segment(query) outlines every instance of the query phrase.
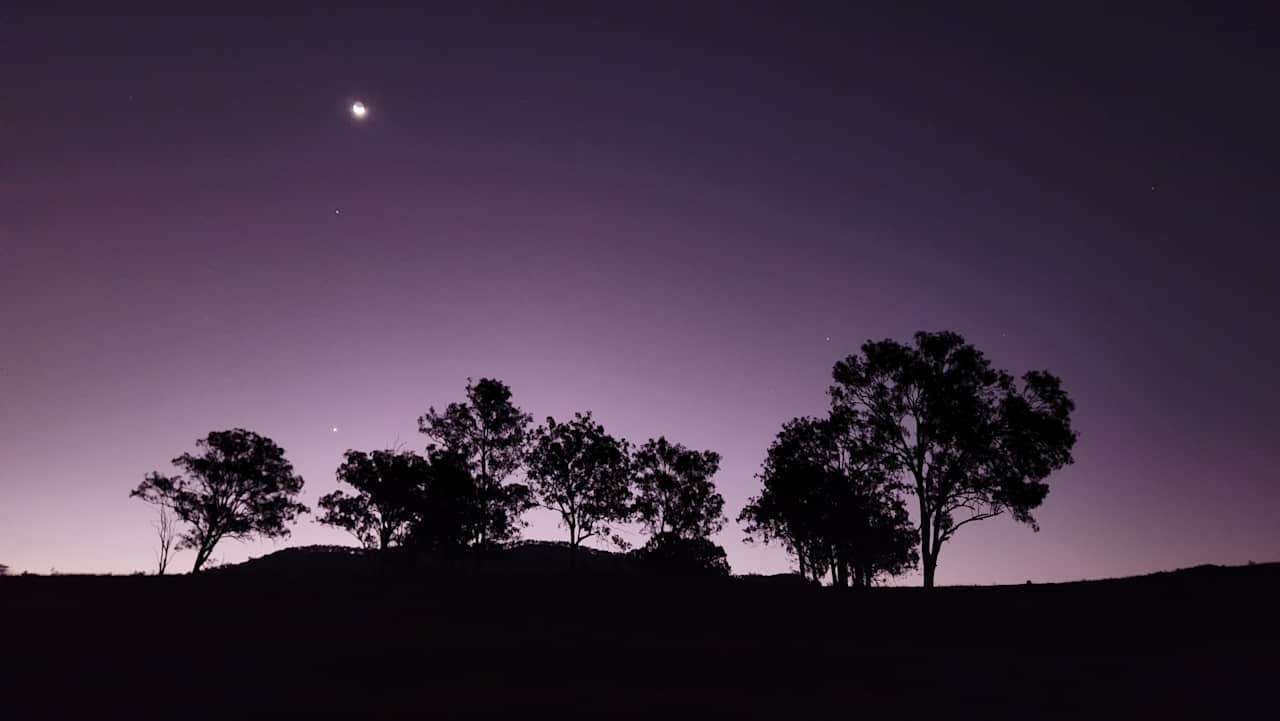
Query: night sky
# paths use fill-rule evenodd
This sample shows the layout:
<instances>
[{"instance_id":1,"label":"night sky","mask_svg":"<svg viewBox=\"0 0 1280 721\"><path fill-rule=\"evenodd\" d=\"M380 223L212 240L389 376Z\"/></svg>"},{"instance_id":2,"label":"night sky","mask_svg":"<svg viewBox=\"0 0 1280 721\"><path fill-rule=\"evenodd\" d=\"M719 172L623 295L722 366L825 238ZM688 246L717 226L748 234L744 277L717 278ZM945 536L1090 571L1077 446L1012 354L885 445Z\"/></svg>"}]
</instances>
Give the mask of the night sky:
<instances>
[{"instance_id":1,"label":"night sky","mask_svg":"<svg viewBox=\"0 0 1280 721\"><path fill-rule=\"evenodd\" d=\"M536 420L590 409L609 431L638 443L656 435L724 455L717 481L731 518L760 486L755 476L773 434L792 416L824 413L831 366L868 339L908 339L915 330L957 330L1010 372L1044 367L1059 375L1077 403L1075 465L1052 476L1038 534L1005 518L968 527L941 553L940 584L1065 580L1280 558L1280 339L1280 242L1277 10L1164 3L1145 13L1023 10L920 10L893 15L820 4L600 3L423 4L418 10L286 11L177 15L173 5L51 14L35 2L0 10L0 562L18 571L127 572L153 568L153 510L127 493L210 430L244 426L277 440L306 480L306 503L338 487L333 474L344 450L425 446L414 420L428 408L461 399L467 376L502 378ZM220 544L214 558L233 562L287 545L353 541L306 518L285 543ZM746 546L733 522L719 537L736 572L786 571L781 549ZM525 537L562 539L554 515L533 512Z\"/></svg>"}]
</instances>

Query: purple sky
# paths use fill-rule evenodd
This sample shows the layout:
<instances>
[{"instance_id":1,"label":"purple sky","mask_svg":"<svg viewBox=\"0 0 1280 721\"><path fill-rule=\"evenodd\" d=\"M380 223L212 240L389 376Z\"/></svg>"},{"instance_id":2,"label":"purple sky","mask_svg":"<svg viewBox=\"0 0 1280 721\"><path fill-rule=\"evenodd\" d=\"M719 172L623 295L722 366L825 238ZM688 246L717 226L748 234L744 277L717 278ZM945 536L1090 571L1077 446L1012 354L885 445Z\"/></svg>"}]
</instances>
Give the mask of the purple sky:
<instances>
[{"instance_id":1,"label":"purple sky","mask_svg":"<svg viewBox=\"0 0 1280 721\"><path fill-rule=\"evenodd\" d=\"M0 564L36 572L128 572L153 566L152 510L127 492L210 430L243 425L277 440L306 480L306 503L337 487L333 472L344 450L425 445L414 421L427 407L460 400L467 375L501 377L536 419L591 409L609 431L638 442L657 435L724 455L718 482L732 517L759 487L754 475L778 426L795 415L823 413L832 364L870 338L907 339L914 330L956 329L1011 372L1044 367L1060 375L1077 404L1077 464L1053 476L1037 533L1003 518L969 527L941 553L939 583L1015 582L1120 575L1205 563L1280 560L1278 267L1280 106L1274 86L1276 10L1222 17L1165 6L1147 15L924 12L895 16L737 3L641 12L613 2L545 10L406 11L178 17L161 11L52 17L27 6L0 10ZM736 572L778 572L789 567L782 550L746 546L734 523L720 537ZM214 557L232 562L285 545L351 541L306 519L283 544L221 544ZM526 537L561 539L553 515L532 513ZM360 124L347 111L358 98L371 110Z\"/></svg>"}]
</instances>

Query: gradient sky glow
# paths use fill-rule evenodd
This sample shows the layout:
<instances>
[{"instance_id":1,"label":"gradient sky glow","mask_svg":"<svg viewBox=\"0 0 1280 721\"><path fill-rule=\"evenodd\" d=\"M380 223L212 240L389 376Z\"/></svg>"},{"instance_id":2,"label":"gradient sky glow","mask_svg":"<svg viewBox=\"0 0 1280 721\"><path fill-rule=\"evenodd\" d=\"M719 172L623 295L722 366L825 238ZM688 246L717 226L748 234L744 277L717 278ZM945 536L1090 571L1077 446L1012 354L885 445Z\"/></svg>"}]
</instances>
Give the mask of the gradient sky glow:
<instances>
[{"instance_id":1,"label":"gradient sky glow","mask_svg":"<svg viewBox=\"0 0 1280 721\"><path fill-rule=\"evenodd\" d=\"M152 568L152 510L127 492L212 429L246 426L278 441L306 480L306 503L331 490L343 450L425 445L414 421L427 407L461 399L466 377L498 376L537 419L591 409L608 430L638 443L657 435L724 455L718 482L732 517L759 487L754 477L774 432L793 415L823 413L832 364L870 338L907 339L914 330L956 329L1011 372L1044 367L1060 375L1077 404L1077 464L1053 476L1037 534L1004 518L968 527L941 553L940 584L1071 580L1213 563L1280 560L1280 338L1280 167L1277 12L1164 3L1144 13L1018 10L868 13L833 4L697 3L702 10L637 3L459 3L457 8L243 13L176 15L172 3L128 11L110 3L60 15L35 2L0 10L0 561L17 571L126 572ZM789 567L781 550L746 546L735 523L720 536L736 572L777 572ZM221 544L214 557L232 562L285 545L352 542L307 518L286 543ZM553 515L531 513L527 537L560 539ZM358 100L370 113L356 122L349 109Z\"/></svg>"}]
</instances>

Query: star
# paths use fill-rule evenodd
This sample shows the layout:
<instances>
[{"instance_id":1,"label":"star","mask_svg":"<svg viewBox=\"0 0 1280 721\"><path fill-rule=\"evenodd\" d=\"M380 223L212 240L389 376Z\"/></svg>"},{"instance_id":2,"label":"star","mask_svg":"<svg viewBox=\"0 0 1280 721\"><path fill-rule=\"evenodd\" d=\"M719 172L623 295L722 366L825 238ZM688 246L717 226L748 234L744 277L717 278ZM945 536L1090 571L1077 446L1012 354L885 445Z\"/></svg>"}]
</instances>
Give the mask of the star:
<instances>
[{"instance_id":1,"label":"star","mask_svg":"<svg viewBox=\"0 0 1280 721\"><path fill-rule=\"evenodd\" d=\"M363 102L357 101L351 107L351 114L357 119L363 119L369 111Z\"/></svg>"},{"instance_id":2,"label":"star","mask_svg":"<svg viewBox=\"0 0 1280 721\"><path fill-rule=\"evenodd\" d=\"M831 338L830 336L826 336L825 339L826 342L830 342Z\"/></svg>"},{"instance_id":3,"label":"star","mask_svg":"<svg viewBox=\"0 0 1280 721\"><path fill-rule=\"evenodd\" d=\"M336 215L340 214L340 209L335 209L334 212L335 216Z\"/></svg>"},{"instance_id":4,"label":"star","mask_svg":"<svg viewBox=\"0 0 1280 721\"><path fill-rule=\"evenodd\" d=\"M337 427L332 427L332 432L336 433L337 432L339 431L339 428Z\"/></svg>"}]
</instances>

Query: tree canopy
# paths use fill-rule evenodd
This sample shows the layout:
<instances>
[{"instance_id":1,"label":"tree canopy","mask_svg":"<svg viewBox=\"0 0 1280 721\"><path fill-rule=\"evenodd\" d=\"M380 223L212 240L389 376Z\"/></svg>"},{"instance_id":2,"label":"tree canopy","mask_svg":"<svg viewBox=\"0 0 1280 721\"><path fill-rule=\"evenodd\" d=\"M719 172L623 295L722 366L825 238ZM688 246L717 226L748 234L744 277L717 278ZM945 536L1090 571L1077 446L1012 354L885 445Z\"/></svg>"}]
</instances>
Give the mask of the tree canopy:
<instances>
[{"instance_id":1,"label":"tree canopy","mask_svg":"<svg viewBox=\"0 0 1280 721\"><path fill-rule=\"evenodd\" d=\"M479 547L511 541L518 535L521 514L529 507L530 495L526 485L504 482L520 468L524 458L527 430L533 419L513 403L511 390L501 381L482 377L477 383L468 378L465 401L451 403L440 413L433 406L418 421L420 431L433 441L428 448L429 454L439 447L452 459L465 463L475 482L476 490L472 498L477 506L471 544Z\"/></svg>"},{"instance_id":2,"label":"tree canopy","mask_svg":"<svg viewBox=\"0 0 1280 721\"><path fill-rule=\"evenodd\" d=\"M367 549L385 550L392 545L403 543L413 523L429 471L427 461L416 453L385 450L377 450L367 453L348 449L336 473L338 480L355 490L353 494L338 490L321 497L318 504L323 511L318 522L348 531Z\"/></svg>"},{"instance_id":3,"label":"tree canopy","mask_svg":"<svg viewBox=\"0 0 1280 721\"><path fill-rule=\"evenodd\" d=\"M633 464L636 489L635 513L651 536L670 534L684 539L705 538L720 531L726 520L723 513L724 499L717 491L712 479L719 467L720 455L713 451L694 451L682 445L670 443L664 436L648 441L636 451Z\"/></svg>"},{"instance_id":4,"label":"tree canopy","mask_svg":"<svg viewBox=\"0 0 1280 721\"><path fill-rule=\"evenodd\" d=\"M514 521L507 519L492 520L483 514L504 512L505 504L483 504L479 501L481 490L467 460L457 454L441 448L434 448L429 451L425 482L418 497L408 543L418 549L447 556L455 555L474 545L482 527L507 528L514 526ZM499 490L511 492L511 486L501 486ZM520 508L524 509L525 502L521 500Z\"/></svg>"},{"instance_id":5,"label":"tree canopy","mask_svg":"<svg viewBox=\"0 0 1280 721\"><path fill-rule=\"evenodd\" d=\"M832 419L797 418L785 424L768 451L761 473L762 493L750 499L738 518L748 533L748 539L780 543L797 559L802 576L817 580L830 571L834 585L871 586L879 576L899 574L915 565L912 528L905 507L894 492L897 488L885 472L874 449L864 445L851 429Z\"/></svg>"},{"instance_id":6,"label":"tree canopy","mask_svg":"<svg viewBox=\"0 0 1280 721\"><path fill-rule=\"evenodd\" d=\"M282 449L270 439L248 430L238 428L212 432L197 442L198 454L184 453L171 462L183 472L177 475L164 475L154 471L130 494L154 505L168 506L189 528L181 534L179 547L195 549L194 573L201 569L218 543L225 538L248 540L256 537L277 538L289 536L288 524L308 508L296 500L303 487L303 479L295 474Z\"/></svg>"},{"instance_id":7,"label":"tree canopy","mask_svg":"<svg viewBox=\"0 0 1280 721\"><path fill-rule=\"evenodd\" d=\"M1005 371L993 369L985 356L956 333L918 333L911 346L888 340L863 344L861 352L835 364L830 392L834 414L866 436L869 445L879 450L888 469L904 476L918 503L918 540L926 588L933 585L940 548L961 526L1008 513L1016 520L1036 527L1031 511L1042 503L1048 492L1047 475L1073 461L1071 453L1076 437L1070 418L1074 407L1057 377L1045 371L1027 371L1019 381Z\"/></svg>"},{"instance_id":8,"label":"tree canopy","mask_svg":"<svg viewBox=\"0 0 1280 721\"><path fill-rule=\"evenodd\" d=\"M631 489L629 444L606 433L589 413L576 413L573 419L560 423L551 417L535 431L527 460L527 472L537 498L541 504L558 512L568 531L572 565L576 561L577 549L585 539L610 535L612 523L624 521L630 516Z\"/></svg>"}]
</instances>

